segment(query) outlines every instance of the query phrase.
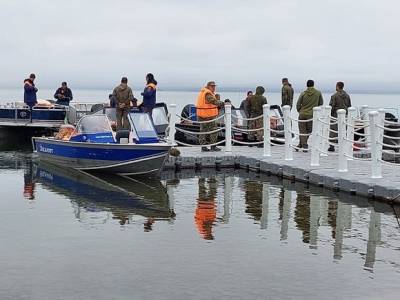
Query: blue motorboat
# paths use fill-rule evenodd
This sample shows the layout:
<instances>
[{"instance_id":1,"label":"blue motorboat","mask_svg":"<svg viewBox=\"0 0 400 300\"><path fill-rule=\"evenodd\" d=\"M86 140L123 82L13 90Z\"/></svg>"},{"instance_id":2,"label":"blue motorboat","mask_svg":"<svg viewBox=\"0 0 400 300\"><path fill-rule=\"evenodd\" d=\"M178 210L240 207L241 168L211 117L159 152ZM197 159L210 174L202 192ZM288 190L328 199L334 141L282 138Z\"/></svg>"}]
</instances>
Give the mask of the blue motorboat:
<instances>
[{"instance_id":1,"label":"blue motorboat","mask_svg":"<svg viewBox=\"0 0 400 300\"><path fill-rule=\"evenodd\" d=\"M128 117L130 125L130 130L125 130L113 132L109 118L103 114L96 114L83 116L76 125L76 127L69 136L61 135L54 137L32 137L34 151L38 154L40 159L53 163L71 167L79 170L107 172L122 175L133 175L155 173L159 172L162 168L171 148L174 144L161 140L157 135L155 128L148 114L144 113L130 113Z\"/></svg>"}]
</instances>

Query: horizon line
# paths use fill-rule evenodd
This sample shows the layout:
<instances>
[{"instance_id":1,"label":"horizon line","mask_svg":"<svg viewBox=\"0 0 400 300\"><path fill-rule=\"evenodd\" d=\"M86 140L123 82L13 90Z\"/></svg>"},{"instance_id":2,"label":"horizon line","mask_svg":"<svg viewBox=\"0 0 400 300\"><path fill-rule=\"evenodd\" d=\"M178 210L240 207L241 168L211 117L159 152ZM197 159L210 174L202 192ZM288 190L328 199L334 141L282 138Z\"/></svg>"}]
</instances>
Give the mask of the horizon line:
<instances>
[{"instance_id":1,"label":"horizon line","mask_svg":"<svg viewBox=\"0 0 400 300\"><path fill-rule=\"evenodd\" d=\"M400 90L392 90L382 89L384 90L376 89L351 89L347 90L352 92L350 93L361 94L400 94ZM158 91L183 92L198 92L200 88L192 86L182 87L166 86L168 87L159 88ZM226 86L218 89L219 91L226 92L246 92L255 88L245 86ZM106 87L102 86L83 86L79 85L76 87L70 89L75 90L112 90L113 88ZM3 89L23 89L23 87L17 86L4 86L0 88L0 92L2 88ZM328 92L332 92L334 89L319 88L320 91L324 93ZM265 91L270 92L277 93L281 91L280 89L273 88ZM54 89L55 90L59 87L49 87L45 85L40 88L50 90ZM304 91L307 87L303 87L299 90ZM132 88L135 90L142 90L140 89ZM298 93L299 91L296 91Z\"/></svg>"}]
</instances>

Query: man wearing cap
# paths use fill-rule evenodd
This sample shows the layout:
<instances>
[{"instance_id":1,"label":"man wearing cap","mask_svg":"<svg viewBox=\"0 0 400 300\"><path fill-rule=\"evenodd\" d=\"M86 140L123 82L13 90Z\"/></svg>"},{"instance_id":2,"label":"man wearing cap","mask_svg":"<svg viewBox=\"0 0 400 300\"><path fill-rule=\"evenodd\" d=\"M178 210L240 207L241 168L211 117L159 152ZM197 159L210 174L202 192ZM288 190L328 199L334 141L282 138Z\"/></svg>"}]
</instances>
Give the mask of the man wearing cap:
<instances>
[{"instance_id":1,"label":"man wearing cap","mask_svg":"<svg viewBox=\"0 0 400 300\"><path fill-rule=\"evenodd\" d=\"M288 105L292 108L293 104L293 99L294 91L291 84L289 83L288 78L283 78L282 81L282 85L281 96L282 94L281 101L282 99L281 105L282 107Z\"/></svg>"},{"instance_id":2,"label":"man wearing cap","mask_svg":"<svg viewBox=\"0 0 400 300\"><path fill-rule=\"evenodd\" d=\"M331 116L335 118L337 118L338 117L337 112L339 109L345 109L347 114L347 112L349 107L351 107L351 101L350 97L344 90L344 83L342 82L337 82L336 87L336 93L331 96L331 99L329 105L332 107L331 112ZM330 142L333 143L337 143L337 135L338 125L333 122L330 127L331 129L329 136L330 136ZM335 151L335 147L331 144L327 150L331 152Z\"/></svg>"},{"instance_id":3,"label":"man wearing cap","mask_svg":"<svg viewBox=\"0 0 400 300\"><path fill-rule=\"evenodd\" d=\"M35 105L37 104L37 95L36 95L38 90L35 85L34 82L35 78L36 78L35 74L32 73L28 78L24 80L24 102L31 108Z\"/></svg>"},{"instance_id":4,"label":"man wearing cap","mask_svg":"<svg viewBox=\"0 0 400 300\"><path fill-rule=\"evenodd\" d=\"M116 87L113 91L113 97L115 97L117 106L116 107L117 126L117 130L125 129L129 129L130 125L128 119L128 114L130 110L130 105L131 101L134 101L134 98L132 90L127 84L129 80L125 77L122 77L120 85Z\"/></svg>"},{"instance_id":5,"label":"man wearing cap","mask_svg":"<svg viewBox=\"0 0 400 300\"><path fill-rule=\"evenodd\" d=\"M319 106L323 106L323 99L322 95L320 91L314 88L314 80L308 80L306 86L307 84L307 89L301 93L297 102L296 107L299 114L299 124L298 122L300 137L299 137L300 141L297 147L296 152L302 148L306 153L308 150L308 139L312 132L312 128L313 120L312 122L313 114L313 108Z\"/></svg>"},{"instance_id":6,"label":"man wearing cap","mask_svg":"<svg viewBox=\"0 0 400 300\"><path fill-rule=\"evenodd\" d=\"M69 103L73 98L72 92L70 88L69 89L66 82L62 82L62 83L61 87L57 89L54 95L54 98L57 99L56 105L57 104L62 105L69 106Z\"/></svg>"},{"instance_id":7,"label":"man wearing cap","mask_svg":"<svg viewBox=\"0 0 400 300\"><path fill-rule=\"evenodd\" d=\"M219 113L219 108L224 106L224 102L217 99L215 94L216 88L216 84L213 80L207 83L206 87L203 87L200 92L197 99L196 108L198 121L207 123L200 123L200 132L208 132L217 129L217 125L215 121L207 122L217 117ZM214 133L210 134L203 134L199 135L199 145L213 144L217 143L218 133ZM218 151L222 150L214 145L215 146L211 146L211 151ZM202 151L210 151L206 146L202 146Z\"/></svg>"}]
</instances>

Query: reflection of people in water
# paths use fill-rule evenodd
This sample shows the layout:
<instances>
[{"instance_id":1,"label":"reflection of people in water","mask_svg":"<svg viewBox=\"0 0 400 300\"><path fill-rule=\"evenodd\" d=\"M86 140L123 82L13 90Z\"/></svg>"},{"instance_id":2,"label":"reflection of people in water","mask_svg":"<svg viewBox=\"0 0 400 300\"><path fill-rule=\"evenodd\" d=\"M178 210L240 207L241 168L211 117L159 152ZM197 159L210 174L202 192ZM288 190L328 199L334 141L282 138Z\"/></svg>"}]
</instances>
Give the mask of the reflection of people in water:
<instances>
[{"instance_id":1,"label":"reflection of people in water","mask_svg":"<svg viewBox=\"0 0 400 300\"><path fill-rule=\"evenodd\" d=\"M197 205L195 213L195 223L198 231L203 238L207 240L213 240L214 238L212 231L213 225L216 219L216 213L215 200L217 188L217 182L215 178L212 178L207 180L204 178L199 178L198 184L199 188L198 194Z\"/></svg>"},{"instance_id":2,"label":"reflection of people in water","mask_svg":"<svg viewBox=\"0 0 400 300\"><path fill-rule=\"evenodd\" d=\"M118 209L114 210L112 210L113 216L112 218L116 220L119 220L120 226L125 225L130 223L129 215L130 214L122 210Z\"/></svg>"},{"instance_id":3,"label":"reflection of people in water","mask_svg":"<svg viewBox=\"0 0 400 300\"><path fill-rule=\"evenodd\" d=\"M255 181L247 181L244 183L245 187L245 198L246 208L245 212L255 218L253 219L259 221L262 215L262 202L263 188L263 184L259 182Z\"/></svg>"},{"instance_id":4,"label":"reflection of people in water","mask_svg":"<svg viewBox=\"0 0 400 300\"><path fill-rule=\"evenodd\" d=\"M24 172L24 197L28 199L29 200L34 200L35 198L35 183L33 179L33 164L30 160L28 164L28 165Z\"/></svg>"},{"instance_id":5,"label":"reflection of people in water","mask_svg":"<svg viewBox=\"0 0 400 300\"><path fill-rule=\"evenodd\" d=\"M297 198L295 211L295 215L294 219L296 223L296 227L303 232L303 242L305 243L309 243L310 241L310 195L307 193L302 192L298 192L297 194Z\"/></svg>"},{"instance_id":6,"label":"reflection of people in water","mask_svg":"<svg viewBox=\"0 0 400 300\"><path fill-rule=\"evenodd\" d=\"M155 219L151 217L147 218L147 219L144 224L144 232L148 232L152 231L153 228L152 227L155 222Z\"/></svg>"}]
</instances>

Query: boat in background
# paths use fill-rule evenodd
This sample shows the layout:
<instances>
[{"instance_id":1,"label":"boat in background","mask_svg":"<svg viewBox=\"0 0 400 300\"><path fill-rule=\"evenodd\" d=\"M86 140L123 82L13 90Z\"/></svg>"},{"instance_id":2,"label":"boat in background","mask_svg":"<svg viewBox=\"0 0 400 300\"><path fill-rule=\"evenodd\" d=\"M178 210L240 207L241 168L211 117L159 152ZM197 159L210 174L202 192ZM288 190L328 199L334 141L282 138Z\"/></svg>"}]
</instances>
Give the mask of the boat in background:
<instances>
[{"instance_id":1,"label":"boat in background","mask_svg":"<svg viewBox=\"0 0 400 300\"><path fill-rule=\"evenodd\" d=\"M87 103L72 103L68 106L55 104L55 102L50 100L45 100L39 99L38 104L31 108L23 102L16 102L8 103L4 105L0 105L0 140L7 141L20 141L18 142L30 141L32 136L49 136L57 132L62 125L67 124L75 125L80 118L85 115L93 112L93 108L99 104Z\"/></svg>"},{"instance_id":2,"label":"boat in background","mask_svg":"<svg viewBox=\"0 0 400 300\"><path fill-rule=\"evenodd\" d=\"M232 139L242 142L250 142L248 132L243 131L248 129L248 122L244 110L232 108L231 112L232 114L232 125L240 130L232 129ZM284 129L284 124L282 119L283 115L280 105L270 105L271 115L271 129L283 132L271 132L271 139L272 143L283 144L285 140L283 131ZM197 119L196 108L192 103L184 107L181 113L181 121L175 124L176 128L182 129L186 131L190 131L196 133L200 132L200 125L196 123ZM175 140L183 143L195 145L199 145L199 136L195 134L184 133L178 130L175 132ZM223 141L225 138L225 131L223 128L218 134L218 141ZM222 118L217 121L217 125L220 127L224 127L225 120ZM224 112L223 108L219 112L220 117Z\"/></svg>"},{"instance_id":3,"label":"boat in background","mask_svg":"<svg viewBox=\"0 0 400 300\"><path fill-rule=\"evenodd\" d=\"M174 144L166 142L159 138L148 114L137 112L132 112L128 114L128 119L130 123L130 130L121 130L115 133L111 127L111 122L106 114L95 114L83 116L78 123L73 131L68 135L58 135L55 137L33 137L32 140L34 152L38 154L40 159L49 162L70 167L79 170L107 172L122 175L157 174L162 169L171 148Z\"/></svg>"}]
</instances>

